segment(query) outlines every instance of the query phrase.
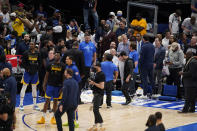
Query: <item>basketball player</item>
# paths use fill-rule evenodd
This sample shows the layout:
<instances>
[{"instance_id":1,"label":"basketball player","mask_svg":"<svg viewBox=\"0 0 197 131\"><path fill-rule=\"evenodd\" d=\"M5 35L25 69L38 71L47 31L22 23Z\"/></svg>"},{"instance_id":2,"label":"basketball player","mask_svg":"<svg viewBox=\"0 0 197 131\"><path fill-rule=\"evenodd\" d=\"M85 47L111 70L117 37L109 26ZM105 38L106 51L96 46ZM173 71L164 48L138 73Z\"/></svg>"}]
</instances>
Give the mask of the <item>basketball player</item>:
<instances>
[{"instance_id":1,"label":"basketball player","mask_svg":"<svg viewBox=\"0 0 197 131\"><path fill-rule=\"evenodd\" d=\"M29 50L25 51L22 58L22 64L21 64L24 69L25 67L25 72L21 81L22 85L23 84L20 94L20 101L19 110L23 111L24 110L23 103L24 98L26 89L27 89L27 87L31 82L32 87L32 91L33 103L34 104L33 109L38 111L40 110L38 106L37 105L36 101L37 95L37 86L39 82L38 75L38 71L40 60L39 53L36 49L35 47L35 43L34 42L30 42L29 46Z\"/></svg>"},{"instance_id":2,"label":"basketball player","mask_svg":"<svg viewBox=\"0 0 197 131\"><path fill-rule=\"evenodd\" d=\"M45 105L44 103L43 115L39 121L36 122L39 124L45 124L45 119L47 108L51 98L53 98L53 113L55 113L57 109L57 103L58 99L61 99L60 94L63 84L63 78L65 66L64 64L60 62L60 56L61 56L60 52L56 52L55 55L55 61L48 65L46 72L43 85L44 91L46 92L45 96L46 100ZM51 119L51 124L56 124L56 121L54 115Z\"/></svg>"}]
</instances>

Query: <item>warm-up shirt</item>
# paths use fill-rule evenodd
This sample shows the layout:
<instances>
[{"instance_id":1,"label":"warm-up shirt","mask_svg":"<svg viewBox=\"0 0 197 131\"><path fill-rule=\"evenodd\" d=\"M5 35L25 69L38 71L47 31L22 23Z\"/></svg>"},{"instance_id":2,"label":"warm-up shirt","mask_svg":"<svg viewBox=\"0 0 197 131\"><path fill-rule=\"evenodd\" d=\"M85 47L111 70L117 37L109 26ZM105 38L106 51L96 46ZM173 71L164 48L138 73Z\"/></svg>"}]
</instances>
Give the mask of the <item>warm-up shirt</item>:
<instances>
[{"instance_id":1,"label":"warm-up shirt","mask_svg":"<svg viewBox=\"0 0 197 131\"><path fill-rule=\"evenodd\" d=\"M131 52L130 51L129 58L133 59L134 63L139 61L139 55L137 51L135 50ZM138 71L138 65L137 65L134 70L134 74L135 72L137 75Z\"/></svg>"},{"instance_id":2,"label":"warm-up shirt","mask_svg":"<svg viewBox=\"0 0 197 131\"><path fill-rule=\"evenodd\" d=\"M66 65L66 69L72 69L73 71L73 79L77 81L79 83L81 80L80 74L78 69L74 62L72 62L74 63L69 66L70 65Z\"/></svg>"},{"instance_id":3,"label":"warm-up shirt","mask_svg":"<svg viewBox=\"0 0 197 131\"><path fill-rule=\"evenodd\" d=\"M116 65L110 61L104 61L106 62L102 62L101 65L101 69L104 74L105 74L105 81L107 82L113 80L113 76L114 72L118 71L118 69Z\"/></svg>"},{"instance_id":4,"label":"warm-up shirt","mask_svg":"<svg viewBox=\"0 0 197 131\"><path fill-rule=\"evenodd\" d=\"M86 67L90 67L92 65L93 57L94 53L96 52L96 48L94 44L90 41L91 42L87 43L84 41L82 42L81 42L79 46L79 50L81 50L83 52L85 61L85 65Z\"/></svg>"},{"instance_id":5,"label":"warm-up shirt","mask_svg":"<svg viewBox=\"0 0 197 131\"><path fill-rule=\"evenodd\" d=\"M47 72L49 72L48 80L47 84L51 86L60 87L62 87L63 81L63 76L65 68L65 65L62 63L58 63L52 62L47 68Z\"/></svg>"}]
</instances>

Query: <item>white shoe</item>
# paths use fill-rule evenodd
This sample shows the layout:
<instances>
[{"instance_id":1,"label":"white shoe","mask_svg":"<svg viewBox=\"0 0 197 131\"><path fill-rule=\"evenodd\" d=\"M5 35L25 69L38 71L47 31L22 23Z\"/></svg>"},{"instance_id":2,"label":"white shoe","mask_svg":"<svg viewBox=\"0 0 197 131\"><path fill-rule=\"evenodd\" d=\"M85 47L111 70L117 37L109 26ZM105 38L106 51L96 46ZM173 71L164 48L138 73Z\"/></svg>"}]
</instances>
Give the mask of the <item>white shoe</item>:
<instances>
[{"instance_id":1,"label":"white shoe","mask_svg":"<svg viewBox=\"0 0 197 131\"><path fill-rule=\"evenodd\" d=\"M144 96L145 95L143 95L138 98L144 99L148 99L147 95Z\"/></svg>"},{"instance_id":2,"label":"white shoe","mask_svg":"<svg viewBox=\"0 0 197 131\"><path fill-rule=\"evenodd\" d=\"M24 111L24 109L23 105L19 105L19 109L20 111Z\"/></svg>"},{"instance_id":3,"label":"white shoe","mask_svg":"<svg viewBox=\"0 0 197 131\"><path fill-rule=\"evenodd\" d=\"M33 108L33 110L40 111L40 108L36 105L34 105Z\"/></svg>"}]
</instances>

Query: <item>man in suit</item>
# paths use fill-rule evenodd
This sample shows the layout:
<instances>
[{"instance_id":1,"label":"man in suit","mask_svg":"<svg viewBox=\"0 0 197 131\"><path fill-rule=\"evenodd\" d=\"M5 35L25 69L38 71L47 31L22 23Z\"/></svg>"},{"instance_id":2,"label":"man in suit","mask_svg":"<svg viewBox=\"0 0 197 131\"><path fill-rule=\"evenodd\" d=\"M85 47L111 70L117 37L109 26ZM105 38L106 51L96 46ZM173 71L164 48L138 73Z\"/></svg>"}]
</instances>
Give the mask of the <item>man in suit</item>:
<instances>
[{"instance_id":1,"label":"man in suit","mask_svg":"<svg viewBox=\"0 0 197 131\"><path fill-rule=\"evenodd\" d=\"M180 73L178 74L183 76L183 83L185 90L185 94L186 98L185 99L185 103L183 108L182 111L177 112L180 113L189 113L187 112L194 113L195 111L195 100L196 96L197 82L196 80L197 76L197 57L193 56L193 53L191 52L187 52L186 55L186 59L187 61L184 67L184 68L183 72L178 72Z\"/></svg>"}]
</instances>

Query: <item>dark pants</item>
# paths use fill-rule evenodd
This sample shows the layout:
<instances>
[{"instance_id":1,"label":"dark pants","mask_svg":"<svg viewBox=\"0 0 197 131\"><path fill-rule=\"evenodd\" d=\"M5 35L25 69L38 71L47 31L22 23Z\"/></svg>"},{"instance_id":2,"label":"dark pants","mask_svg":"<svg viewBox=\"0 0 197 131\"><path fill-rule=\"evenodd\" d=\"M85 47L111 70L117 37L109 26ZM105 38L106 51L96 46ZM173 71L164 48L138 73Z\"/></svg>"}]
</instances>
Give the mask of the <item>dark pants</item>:
<instances>
[{"instance_id":1,"label":"dark pants","mask_svg":"<svg viewBox=\"0 0 197 131\"><path fill-rule=\"evenodd\" d=\"M57 125L58 131L63 131L62 124L61 116L66 112L67 114L68 119L69 131L74 131L74 115L73 117L74 112L76 109L76 107L71 107L69 108L65 106L63 106L63 110L61 113L59 110L59 106L56 112L55 113L55 117Z\"/></svg>"},{"instance_id":2,"label":"dark pants","mask_svg":"<svg viewBox=\"0 0 197 131\"><path fill-rule=\"evenodd\" d=\"M85 86L87 82L87 80L90 76L90 67L85 67L84 70L84 75L85 75L83 79L82 77L81 85L81 89L86 88Z\"/></svg>"},{"instance_id":3,"label":"dark pants","mask_svg":"<svg viewBox=\"0 0 197 131\"><path fill-rule=\"evenodd\" d=\"M183 69L181 68L169 68L170 75L167 77L167 79L166 83L169 85L176 85L177 87L177 97L180 98L182 97L180 86L181 82L181 75L180 77L179 72Z\"/></svg>"},{"instance_id":4,"label":"dark pants","mask_svg":"<svg viewBox=\"0 0 197 131\"><path fill-rule=\"evenodd\" d=\"M103 95L99 94L94 94L93 103L93 109L95 120L95 124L99 123L103 123L103 120L101 115L99 111L99 107L101 103L101 98L102 100Z\"/></svg>"},{"instance_id":5,"label":"dark pants","mask_svg":"<svg viewBox=\"0 0 197 131\"><path fill-rule=\"evenodd\" d=\"M195 110L195 104L196 92L196 88L195 87L193 88L189 88L185 87L185 103L183 109L184 112L188 112L189 111L194 112Z\"/></svg>"},{"instance_id":6,"label":"dark pants","mask_svg":"<svg viewBox=\"0 0 197 131\"><path fill-rule=\"evenodd\" d=\"M39 94L40 96L44 96L45 94L44 90L43 89L43 85L42 87L44 79L46 71L42 68L42 70L39 70L39 85L38 83Z\"/></svg>"},{"instance_id":7,"label":"dark pants","mask_svg":"<svg viewBox=\"0 0 197 131\"><path fill-rule=\"evenodd\" d=\"M147 93L151 93L149 94L152 95L152 90L153 88L154 90L154 86L153 73L153 66L149 66L141 68L140 74L141 72L140 76L141 75L142 84L143 88L143 95L147 95ZM148 90L148 81L149 81L152 88L152 89L151 88L149 92Z\"/></svg>"},{"instance_id":8,"label":"dark pants","mask_svg":"<svg viewBox=\"0 0 197 131\"><path fill-rule=\"evenodd\" d=\"M160 69L155 69L154 72L154 79L155 83L159 84L158 85L158 86L157 90L155 85L155 88L153 91L153 94L161 94L162 92L162 70ZM157 81L157 82L156 83L156 81Z\"/></svg>"},{"instance_id":9,"label":"dark pants","mask_svg":"<svg viewBox=\"0 0 197 131\"><path fill-rule=\"evenodd\" d=\"M107 81L109 82L105 82L105 86L104 90L106 91L106 102L107 106L111 106L111 98L113 87L113 81ZM103 104L103 98L102 96L101 105Z\"/></svg>"},{"instance_id":10,"label":"dark pants","mask_svg":"<svg viewBox=\"0 0 197 131\"><path fill-rule=\"evenodd\" d=\"M128 90L131 85L131 81L127 82L124 81L123 85L122 86L122 90L123 94L126 99L126 101L131 101L131 99L129 95Z\"/></svg>"},{"instance_id":11,"label":"dark pants","mask_svg":"<svg viewBox=\"0 0 197 131\"><path fill-rule=\"evenodd\" d=\"M131 81L130 91L130 95L134 95L136 91L136 80L137 74L135 73L133 73L133 77Z\"/></svg>"}]
</instances>

